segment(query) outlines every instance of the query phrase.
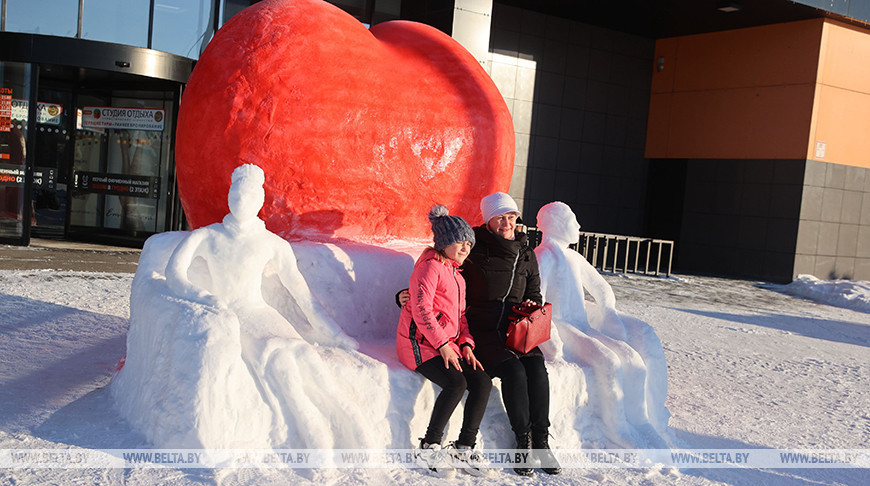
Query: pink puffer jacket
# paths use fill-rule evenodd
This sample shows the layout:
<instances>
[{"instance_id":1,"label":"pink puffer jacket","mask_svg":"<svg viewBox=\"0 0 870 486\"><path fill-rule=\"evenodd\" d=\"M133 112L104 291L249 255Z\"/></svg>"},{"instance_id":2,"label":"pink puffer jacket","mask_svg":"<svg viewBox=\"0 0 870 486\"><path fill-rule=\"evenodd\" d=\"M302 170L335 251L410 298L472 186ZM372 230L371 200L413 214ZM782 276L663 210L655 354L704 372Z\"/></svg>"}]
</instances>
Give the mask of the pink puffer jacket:
<instances>
[{"instance_id":1,"label":"pink puffer jacket","mask_svg":"<svg viewBox=\"0 0 870 486\"><path fill-rule=\"evenodd\" d=\"M465 315L465 282L458 269L458 264L452 260L441 261L434 250L428 250L417 260L409 284L410 299L402 310L397 330L397 352L400 360L404 365L413 370L425 361L440 355L438 348L446 343L450 346L461 356L460 345L467 343L473 347L474 343L469 331Z\"/></svg>"}]
</instances>

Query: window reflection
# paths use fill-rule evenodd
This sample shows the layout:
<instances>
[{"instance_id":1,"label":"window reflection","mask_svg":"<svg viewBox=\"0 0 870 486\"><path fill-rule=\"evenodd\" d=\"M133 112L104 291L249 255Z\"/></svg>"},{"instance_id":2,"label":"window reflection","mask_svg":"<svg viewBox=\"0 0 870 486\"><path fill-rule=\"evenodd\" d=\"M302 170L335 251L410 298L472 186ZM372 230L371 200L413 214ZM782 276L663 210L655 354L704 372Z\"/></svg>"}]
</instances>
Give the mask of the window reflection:
<instances>
[{"instance_id":1,"label":"window reflection","mask_svg":"<svg viewBox=\"0 0 870 486\"><path fill-rule=\"evenodd\" d=\"M213 2L209 0L155 0L154 24L151 48L191 58L198 58L202 49L210 38L211 13Z\"/></svg>"},{"instance_id":2,"label":"window reflection","mask_svg":"<svg viewBox=\"0 0 870 486\"><path fill-rule=\"evenodd\" d=\"M0 238L18 239L24 236L24 204L26 144L29 90L31 81L29 64L6 62L0 62L0 137Z\"/></svg>"},{"instance_id":3,"label":"window reflection","mask_svg":"<svg viewBox=\"0 0 870 486\"><path fill-rule=\"evenodd\" d=\"M126 0L122 2L117 0L87 0L84 4L84 8L82 16L82 37L86 39L123 44L141 47L147 47L150 4L150 0ZM42 2L32 2L37 4Z\"/></svg>"},{"instance_id":4,"label":"window reflection","mask_svg":"<svg viewBox=\"0 0 870 486\"><path fill-rule=\"evenodd\" d=\"M16 32L73 37L77 36L78 12L79 0L42 0L38 1L6 1L6 31Z\"/></svg>"},{"instance_id":5,"label":"window reflection","mask_svg":"<svg viewBox=\"0 0 870 486\"><path fill-rule=\"evenodd\" d=\"M87 0L83 2L81 38L154 49L197 60L213 34L214 15L221 14L220 25L241 11L260 0L221 0L221 12L214 12L215 0ZM79 0L6 0L6 31L72 37L78 36ZM347 12L368 25L400 18L402 0L328 0L333 4ZM153 9L153 27L149 46L149 20Z\"/></svg>"}]
</instances>

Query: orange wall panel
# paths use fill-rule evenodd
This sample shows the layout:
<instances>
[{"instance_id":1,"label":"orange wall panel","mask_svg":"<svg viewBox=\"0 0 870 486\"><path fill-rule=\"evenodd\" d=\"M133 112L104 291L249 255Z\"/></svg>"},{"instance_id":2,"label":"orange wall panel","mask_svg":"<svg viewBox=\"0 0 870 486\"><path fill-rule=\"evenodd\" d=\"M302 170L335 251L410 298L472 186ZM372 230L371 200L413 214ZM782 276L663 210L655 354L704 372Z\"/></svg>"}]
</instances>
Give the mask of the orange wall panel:
<instances>
[{"instance_id":1,"label":"orange wall panel","mask_svg":"<svg viewBox=\"0 0 870 486\"><path fill-rule=\"evenodd\" d=\"M685 92L672 95L666 157L677 158L804 158L812 110L813 84L800 85Z\"/></svg>"},{"instance_id":2,"label":"orange wall panel","mask_svg":"<svg viewBox=\"0 0 870 486\"><path fill-rule=\"evenodd\" d=\"M870 93L870 31L832 21L828 21L825 26L819 71L819 83L827 85L831 85L863 93Z\"/></svg>"},{"instance_id":3,"label":"orange wall panel","mask_svg":"<svg viewBox=\"0 0 870 486\"><path fill-rule=\"evenodd\" d=\"M870 31L828 20L823 34L819 70L819 80L816 91L812 128L807 150L807 158L820 161L870 168L870 99ZM825 144L823 154L816 151L818 143Z\"/></svg>"},{"instance_id":4,"label":"orange wall panel","mask_svg":"<svg viewBox=\"0 0 870 486\"><path fill-rule=\"evenodd\" d=\"M645 157L662 158L805 158L813 117L813 101L824 20L804 21L658 40L654 59L664 58L664 69L654 71Z\"/></svg>"},{"instance_id":5,"label":"orange wall panel","mask_svg":"<svg viewBox=\"0 0 870 486\"><path fill-rule=\"evenodd\" d=\"M870 94L858 92L832 86L820 85L818 89L817 103L815 110L816 123L807 158L820 161L870 168ZM817 141L825 144L824 157L817 156L815 149Z\"/></svg>"},{"instance_id":6,"label":"orange wall panel","mask_svg":"<svg viewBox=\"0 0 870 486\"><path fill-rule=\"evenodd\" d=\"M677 62L676 52L679 42L679 38L667 38L657 40L655 45L654 68L654 72L651 85L651 91L655 93L672 92L674 88L674 84ZM658 69L659 60L661 60L662 70Z\"/></svg>"},{"instance_id":7,"label":"orange wall panel","mask_svg":"<svg viewBox=\"0 0 870 486\"><path fill-rule=\"evenodd\" d=\"M815 83L818 61L818 55L823 22L819 19L681 37L677 49L675 91L708 90L743 87Z\"/></svg>"}]
</instances>

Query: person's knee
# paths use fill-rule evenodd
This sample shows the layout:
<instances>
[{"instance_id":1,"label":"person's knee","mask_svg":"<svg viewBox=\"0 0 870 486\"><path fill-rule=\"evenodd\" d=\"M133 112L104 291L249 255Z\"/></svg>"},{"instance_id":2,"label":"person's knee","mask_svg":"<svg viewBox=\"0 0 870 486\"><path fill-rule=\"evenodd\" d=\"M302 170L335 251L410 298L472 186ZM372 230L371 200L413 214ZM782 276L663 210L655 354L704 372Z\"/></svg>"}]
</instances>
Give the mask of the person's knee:
<instances>
[{"instance_id":1,"label":"person's knee","mask_svg":"<svg viewBox=\"0 0 870 486\"><path fill-rule=\"evenodd\" d=\"M543 358L539 357L529 358L524 364L525 372L529 381L548 382L548 373Z\"/></svg>"},{"instance_id":2,"label":"person's knee","mask_svg":"<svg viewBox=\"0 0 870 486\"><path fill-rule=\"evenodd\" d=\"M510 359L499 365L496 371L495 375L501 379L503 383L524 383L527 379L526 370L522 363L517 359Z\"/></svg>"},{"instance_id":3,"label":"person's knee","mask_svg":"<svg viewBox=\"0 0 870 486\"><path fill-rule=\"evenodd\" d=\"M464 393L468 386L468 384L465 376L460 372L451 368L446 375L444 385L444 389L453 392Z\"/></svg>"},{"instance_id":4,"label":"person's knee","mask_svg":"<svg viewBox=\"0 0 870 486\"><path fill-rule=\"evenodd\" d=\"M469 390L473 389L488 393L492 387L492 379L484 372L476 372L467 377L468 387Z\"/></svg>"}]
</instances>

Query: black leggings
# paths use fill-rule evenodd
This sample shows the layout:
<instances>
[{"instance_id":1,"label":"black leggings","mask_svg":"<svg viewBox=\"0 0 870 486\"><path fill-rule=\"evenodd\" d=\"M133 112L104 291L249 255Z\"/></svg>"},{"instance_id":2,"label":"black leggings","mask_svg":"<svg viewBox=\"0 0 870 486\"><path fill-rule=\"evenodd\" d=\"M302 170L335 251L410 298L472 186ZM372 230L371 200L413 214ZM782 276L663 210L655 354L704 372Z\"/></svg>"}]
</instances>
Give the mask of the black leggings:
<instances>
[{"instance_id":1,"label":"black leggings","mask_svg":"<svg viewBox=\"0 0 870 486\"><path fill-rule=\"evenodd\" d=\"M436 399L424 440L428 444L442 443L444 430L454 410L461 400L466 389L469 393L465 404L463 420L457 444L474 447L480 424L486 408L492 385L490 376L480 369L475 370L463 360L460 360L463 371L461 372L452 367L445 369L443 357L437 356L421 364L416 370L426 378L442 388Z\"/></svg>"},{"instance_id":2,"label":"black leggings","mask_svg":"<svg viewBox=\"0 0 870 486\"><path fill-rule=\"evenodd\" d=\"M493 376L502 379L502 395L505 409L513 430L515 434L524 434L530 432L546 435L550 424L548 417L549 413L549 380L543 357L538 355L533 355L520 358L512 358L500 364L493 372Z\"/></svg>"}]
</instances>

